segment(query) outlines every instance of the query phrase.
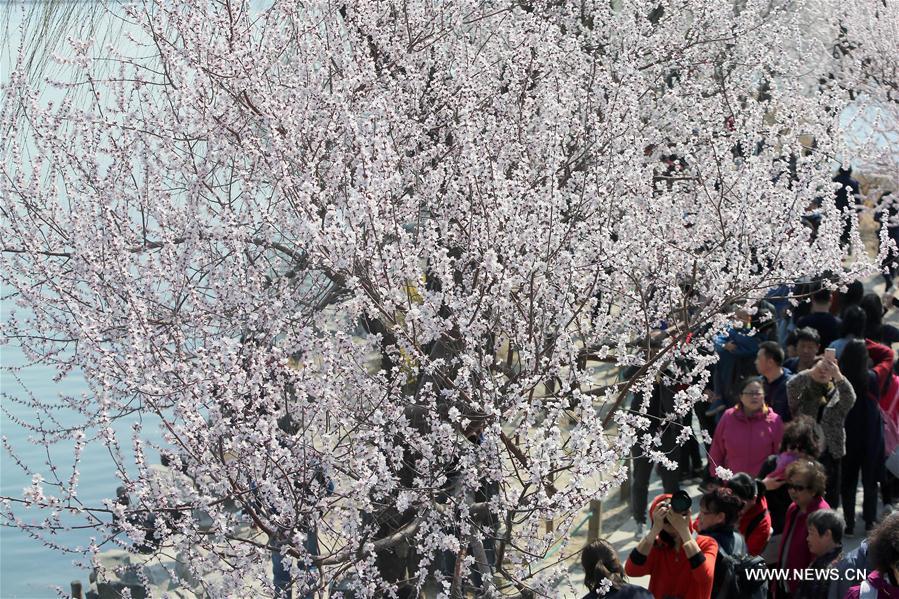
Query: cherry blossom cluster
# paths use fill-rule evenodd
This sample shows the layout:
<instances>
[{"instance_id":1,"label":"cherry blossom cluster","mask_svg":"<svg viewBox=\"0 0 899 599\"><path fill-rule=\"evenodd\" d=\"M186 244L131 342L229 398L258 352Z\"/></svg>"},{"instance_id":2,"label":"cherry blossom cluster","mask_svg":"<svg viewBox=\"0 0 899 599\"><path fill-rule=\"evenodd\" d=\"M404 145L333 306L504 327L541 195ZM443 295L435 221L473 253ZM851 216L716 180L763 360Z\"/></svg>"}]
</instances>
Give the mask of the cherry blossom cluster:
<instances>
[{"instance_id":1,"label":"cherry blossom cluster","mask_svg":"<svg viewBox=\"0 0 899 599\"><path fill-rule=\"evenodd\" d=\"M875 77L894 70L897 52L886 58L882 3L858 0L853 15L832 3L691 0L312 2L277 0L261 8L229 0L147 0L105 9L123 29L120 42L70 38L43 80L33 78L24 48L3 89L4 152L0 190L3 284L10 289L3 337L63 377L77 368L91 393L61 401L83 424L60 427L46 401L25 397L43 424L20 422L43 444L78 441L71 472L18 463L35 481L19 498L5 498L3 518L24 529L35 510L70 513L98 539L179 556L181 580L201 580L210 596L272 594L271 553L289 555L296 586L320 591L345 583L365 597L392 596L403 583L457 597L475 578L483 595L555 596L568 577L563 561L580 547L573 535L583 509L626 477L625 459L635 445L669 466L645 415L628 410L630 393L648 391L655 380L681 385L670 427L700 399L714 357L710 339L776 286L825 275L834 286L877 268L863 250L855 214L841 214L833 203L835 161L887 156L883 144L849 145L838 115L877 99ZM78 498L78 461L86 443L107 445L129 501L85 506ZM159 425L164 444L148 443L141 427L125 430L116 423L138 411ZM834 57L842 23L852 37L852 53ZM48 543L57 522L52 517L29 529ZM839 246L844 221L853 223L850 248ZM821 217L814 232L803 218L812 206ZM809 44L808 23L815 23L822 42ZM62 90L63 100L49 101L47 89ZM171 467L154 466L161 451Z\"/></svg>"}]
</instances>

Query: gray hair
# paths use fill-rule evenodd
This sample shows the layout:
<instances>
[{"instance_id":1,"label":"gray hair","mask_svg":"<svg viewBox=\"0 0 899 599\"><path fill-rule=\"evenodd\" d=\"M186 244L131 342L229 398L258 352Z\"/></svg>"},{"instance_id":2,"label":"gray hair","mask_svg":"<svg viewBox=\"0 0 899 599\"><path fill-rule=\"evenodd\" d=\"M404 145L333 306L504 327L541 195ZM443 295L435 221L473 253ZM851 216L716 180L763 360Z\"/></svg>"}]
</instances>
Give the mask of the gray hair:
<instances>
[{"instance_id":1,"label":"gray hair","mask_svg":"<svg viewBox=\"0 0 899 599\"><path fill-rule=\"evenodd\" d=\"M807 518L807 525L815 527L819 535L823 535L827 530L831 531L833 541L838 544L842 543L843 532L845 528L845 522L843 516L831 509L822 509L810 513Z\"/></svg>"}]
</instances>

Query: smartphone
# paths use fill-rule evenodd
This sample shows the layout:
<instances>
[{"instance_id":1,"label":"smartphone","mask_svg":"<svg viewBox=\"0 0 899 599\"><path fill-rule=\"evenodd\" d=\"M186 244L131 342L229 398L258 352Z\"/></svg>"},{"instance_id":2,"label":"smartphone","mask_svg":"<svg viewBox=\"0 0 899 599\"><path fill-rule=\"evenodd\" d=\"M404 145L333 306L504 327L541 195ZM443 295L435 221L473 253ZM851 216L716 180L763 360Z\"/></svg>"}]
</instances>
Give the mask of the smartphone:
<instances>
[{"instance_id":1,"label":"smartphone","mask_svg":"<svg viewBox=\"0 0 899 599\"><path fill-rule=\"evenodd\" d=\"M825 359L830 360L828 361L836 363L836 352L835 348L826 348L824 354Z\"/></svg>"}]
</instances>

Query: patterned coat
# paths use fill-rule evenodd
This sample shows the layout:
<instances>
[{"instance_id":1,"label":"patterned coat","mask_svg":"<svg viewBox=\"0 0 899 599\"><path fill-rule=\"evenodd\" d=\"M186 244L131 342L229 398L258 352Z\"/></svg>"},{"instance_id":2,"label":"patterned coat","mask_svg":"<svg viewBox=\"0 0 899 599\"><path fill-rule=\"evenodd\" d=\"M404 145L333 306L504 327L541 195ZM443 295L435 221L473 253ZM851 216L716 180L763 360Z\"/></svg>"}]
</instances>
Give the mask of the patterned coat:
<instances>
[{"instance_id":1,"label":"patterned coat","mask_svg":"<svg viewBox=\"0 0 899 599\"><path fill-rule=\"evenodd\" d=\"M809 416L817 421L823 429L826 450L833 458L840 459L846 455L846 435L844 425L845 420L856 399L852 386L845 378L836 385L829 383L825 386L814 381L806 370L795 375L787 384L787 393L791 414L795 417L802 414Z\"/></svg>"}]
</instances>

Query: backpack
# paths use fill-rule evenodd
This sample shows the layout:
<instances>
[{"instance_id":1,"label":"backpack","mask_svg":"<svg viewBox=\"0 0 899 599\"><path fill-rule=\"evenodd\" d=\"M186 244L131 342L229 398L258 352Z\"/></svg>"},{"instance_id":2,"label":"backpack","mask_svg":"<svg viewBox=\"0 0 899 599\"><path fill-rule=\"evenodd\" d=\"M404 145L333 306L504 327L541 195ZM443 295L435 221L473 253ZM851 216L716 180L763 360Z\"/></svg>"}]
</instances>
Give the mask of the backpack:
<instances>
[{"instance_id":1,"label":"backpack","mask_svg":"<svg viewBox=\"0 0 899 599\"><path fill-rule=\"evenodd\" d=\"M739 537L740 542L735 545L733 554L729 554L720 547L718 553L715 564L712 596L716 599L766 599L768 590L768 583L764 576L764 572L767 567L764 559L760 556L748 555L745 542ZM756 575L751 577L747 572L751 570L755 571Z\"/></svg>"},{"instance_id":2,"label":"backpack","mask_svg":"<svg viewBox=\"0 0 899 599\"><path fill-rule=\"evenodd\" d=\"M877 599L878 591L866 580L861 583L859 593L859 599Z\"/></svg>"}]
</instances>

